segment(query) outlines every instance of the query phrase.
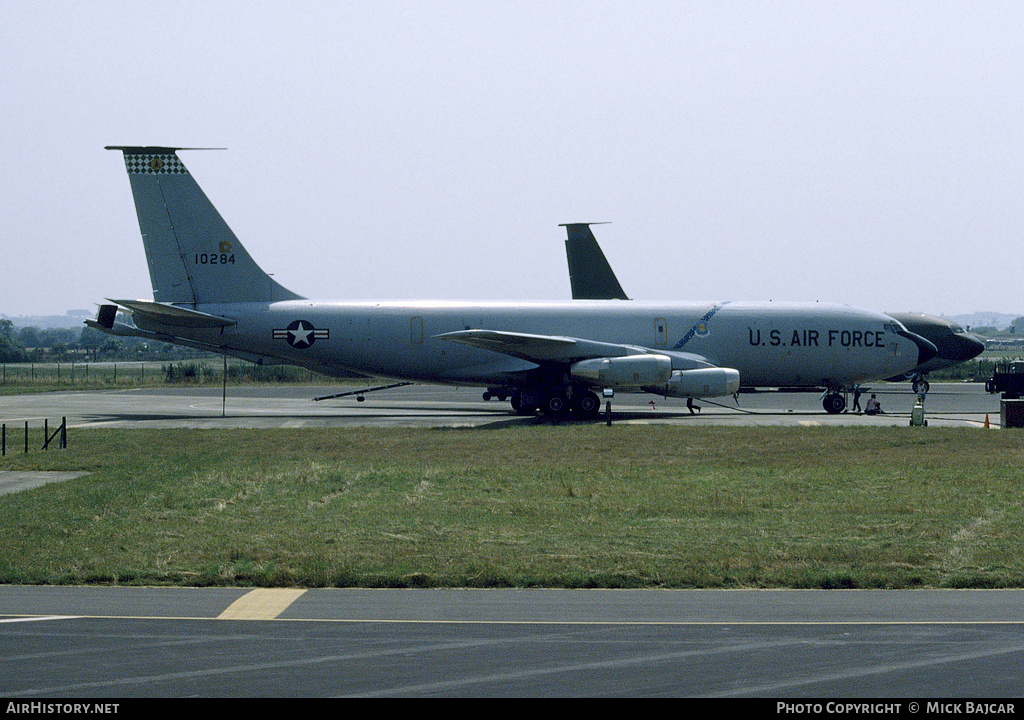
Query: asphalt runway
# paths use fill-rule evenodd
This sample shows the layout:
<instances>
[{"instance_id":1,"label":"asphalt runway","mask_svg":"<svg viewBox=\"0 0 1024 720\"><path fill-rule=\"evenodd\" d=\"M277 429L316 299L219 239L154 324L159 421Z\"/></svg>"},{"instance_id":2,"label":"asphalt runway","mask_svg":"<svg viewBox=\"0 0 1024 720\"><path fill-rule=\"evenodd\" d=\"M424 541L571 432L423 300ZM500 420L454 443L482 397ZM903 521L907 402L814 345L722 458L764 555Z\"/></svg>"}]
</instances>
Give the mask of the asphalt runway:
<instances>
[{"instance_id":1,"label":"asphalt runway","mask_svg":"<svg viewBox=\"0 0 1024 720\"><path fill-rule=\"evenodd\" d=\"M0 694L7 698L282 697L414 696L549 697L641 696L780 698L903 698L952 698L961 713L968 698L1012 698L1020 694L1024 645L1024 591L780 591L424 590L58 587L0 586ZM73 440L75 428L430 426L506 427L551 421L513 416L507 402L483 401L479 389L410 386L368 395L364 403L352 397L319 402L310 399L345 388L230 388L225 402L219 389L187 388L48 393L0 397L0 419L8 428L8 443L27 421L35 434L66 415ZM908 426L913 397L906 385L878 385L875 389L888 415L826 414L816 393L743 393L738 400L701 401L701 414L690 415L683 401L625 395L613 399L613 423ZM925 404L930 426L997 427L1000 401L977 384L934 384Z\"/></svg>"},{"instance_id":2,"label":"asphalt runway","mask_svg":"<svg viewBox=\"0 0 1024 720\"><path fill-rule=\"evenodd\" d=\"M0 586L0 695L8 698L269 697L674 697L761 698L770 712L776 699L900 698L906 704L948 697L957 702L1014 698L1020 694L1024 642L1023 591L744 591L432 590L34 587Z\"/></svg>"},{"instance_id":3,"label":"asphalt runway","mask_svg":"<svg viewBox=\"0 0 1024 720\"><path fill-rule=\"evenodd\" d=\"M228 388L225 399L220 388L170 388L40 393L0 397L0 421L8 426L9 444L15 444L25 422L40 429L46 419L52 428L66 416L69 428L92 427L164 428L169 427L215 428L326 427L362 426L377 427L501 427L552 422L540 416L527 418L514 415L508 402L482 400L482 389L423 385L413 385L366 394L363 403L352 397L314 402L313 398L351 390L358 386L313 387L297 385L288 386ZM856 413L826 414L818 393L776 392L741 393L736 402L730 397L698 401L701 411L691 416L683 400L643 395L619 394L612 400L613 423L691 423L725 425L909 425L915 397L907 384L881 384L874 385L861 399L862 406L873 391L879 396L886 414L874 417ZM925 402L925 418L930 426L983 426L987 417L991 427L1000 424L1000 398L986 393L982 383L934 383Z\"/></svg>"}]
</instances>

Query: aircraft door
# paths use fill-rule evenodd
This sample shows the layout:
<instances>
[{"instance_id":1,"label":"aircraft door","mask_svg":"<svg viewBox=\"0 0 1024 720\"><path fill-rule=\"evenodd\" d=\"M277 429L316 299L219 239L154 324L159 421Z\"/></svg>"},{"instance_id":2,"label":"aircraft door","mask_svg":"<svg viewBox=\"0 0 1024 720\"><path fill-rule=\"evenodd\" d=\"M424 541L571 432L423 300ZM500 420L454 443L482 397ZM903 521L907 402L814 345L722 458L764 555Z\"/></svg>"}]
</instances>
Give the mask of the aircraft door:
<instances>
[{"instance_id":1,"label":"aircraft door","mask_svg":"<svg viewBox=\"0 0 1024 720\"><path fill-rule=\"evenodd\" d=\"M417 316L411 318L410 325L410 340L411 344L418 345L422 344L424 336L423 323L423 318Z\"/></svg>"},{"instance_id":2,"label":"aircraft door","mask_svg":"<svg viewBox=\"0 0 1024 720\"><path fill-rule=\"evenodd\" d=\"M668 335L667 320L664 318L655 318L655 345L662 346L667 344Z\"/></svg>"}]
</instances>

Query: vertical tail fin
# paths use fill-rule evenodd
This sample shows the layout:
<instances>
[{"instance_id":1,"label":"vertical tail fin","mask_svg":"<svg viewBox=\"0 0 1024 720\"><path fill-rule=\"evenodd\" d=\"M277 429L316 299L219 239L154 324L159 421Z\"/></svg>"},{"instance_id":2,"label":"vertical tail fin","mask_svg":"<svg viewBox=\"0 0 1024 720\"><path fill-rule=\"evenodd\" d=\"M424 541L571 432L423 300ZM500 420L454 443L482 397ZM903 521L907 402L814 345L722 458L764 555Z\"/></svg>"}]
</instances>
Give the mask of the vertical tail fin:
<instances>
[{"instance_id":1,"label":"vertical tail fin","mask_svg":"<svg viewBox=\"0 0 1024 720\"><path fill-rule=\"evenodd\" d=\"M629 299L619 283L611 267L597 242L590 225L599 223L572 223L561 225L567 228L566 249L573 299Z\"/></svg>"},{"instance_id":2,"label":"vertical tail fin","mask_svg":"<svg viewBox=\"0 0 1024 720\"><path fill-rule=\"evenodd\" d=\"M148 263L155 301L164 303L191 304L246 302L268 302L302 298L275 281L256 264L190 174L176 153L180 148L107 146L107 150L122 150L133 194Z\"/></svg>"}]
</instances>

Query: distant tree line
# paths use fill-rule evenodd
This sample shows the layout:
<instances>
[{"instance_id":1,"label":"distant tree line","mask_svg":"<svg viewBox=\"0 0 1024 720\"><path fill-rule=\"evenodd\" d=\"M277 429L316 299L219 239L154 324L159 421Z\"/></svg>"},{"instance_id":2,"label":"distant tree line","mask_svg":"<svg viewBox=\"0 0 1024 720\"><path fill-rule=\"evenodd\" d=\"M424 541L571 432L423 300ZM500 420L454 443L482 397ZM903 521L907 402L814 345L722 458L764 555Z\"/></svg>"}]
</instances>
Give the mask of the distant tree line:
<instances>
[{"instance_id":1,"label":"distant tree line","mask_svg":"<svg viewBox=\"0 0 1024 720\"><path fill-rule=\"evenodd\" d=\"M0 363L43 362L151 361L188 359L200 357L203 353L168 343L153 342L142 338L110 336L85 326L80 329L68 328L42 328L31 326L16 328L9 319L0 319Z\"/></svg>"},{"instance_id":2,"label":"distant tree line","mask_svg":"<svg viewBox=\"0 0 1024 720\"><path fill-rule=\"evenodd\" d=\"M994 338L1016 337L1024 335L1024 316L1015 318L1006 329L1000 330L994 327L988 326L978 326L969 328L971 332L983 337Z\"/></svg>"}]
</instances>

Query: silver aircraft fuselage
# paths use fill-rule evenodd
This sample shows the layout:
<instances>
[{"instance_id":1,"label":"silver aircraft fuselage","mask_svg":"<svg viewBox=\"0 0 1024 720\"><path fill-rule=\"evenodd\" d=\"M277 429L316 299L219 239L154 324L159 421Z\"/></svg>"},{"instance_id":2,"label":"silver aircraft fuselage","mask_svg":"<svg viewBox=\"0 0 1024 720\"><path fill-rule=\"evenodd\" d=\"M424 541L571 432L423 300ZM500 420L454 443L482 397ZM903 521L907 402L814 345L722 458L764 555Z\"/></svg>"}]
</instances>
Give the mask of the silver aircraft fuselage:
<instances>
[{"instance_id":1,"label":"silver aircraft fuselage","mask_svg":"<svg viewBox=\"0 0 1024 720\"><path fill-rule=\"evenodd\" d=\"M842 387L907 371L918 364L919 344L887 315L848 306L822 303L746 302L663 303L606 301L540 302L447 302L441 301L321 302L294 300L274 303L233 303L196 306L196 310L235 321L231 327L202 329L163 325L138 316L141 329L299 365L335 376L355 372L396 379L473 385L516 384L516 379L539 366L535 362L457 343L437 336L476 328L551 336L563 336L644 348L673 357L673 367L685 368L689 354L697 355L718 366L737 369L743 386L785 386Z\"/></svg>"}]
</instances>

